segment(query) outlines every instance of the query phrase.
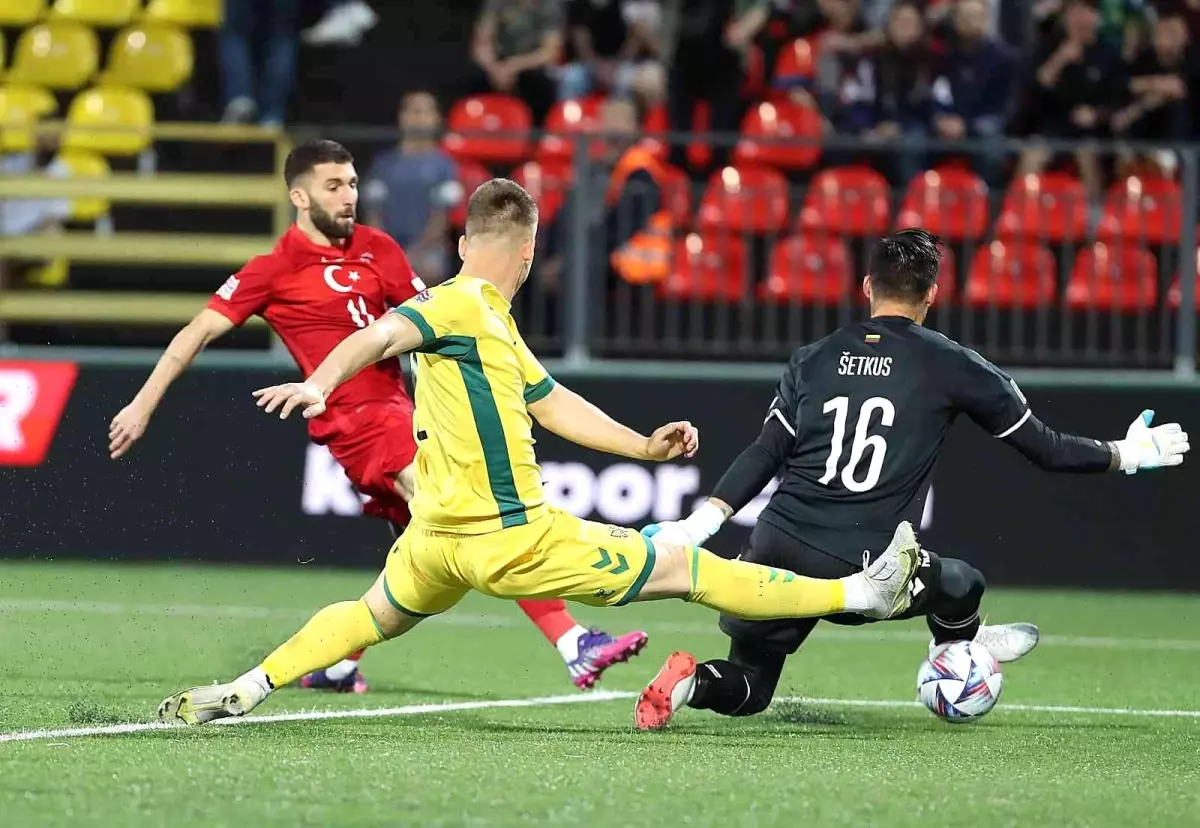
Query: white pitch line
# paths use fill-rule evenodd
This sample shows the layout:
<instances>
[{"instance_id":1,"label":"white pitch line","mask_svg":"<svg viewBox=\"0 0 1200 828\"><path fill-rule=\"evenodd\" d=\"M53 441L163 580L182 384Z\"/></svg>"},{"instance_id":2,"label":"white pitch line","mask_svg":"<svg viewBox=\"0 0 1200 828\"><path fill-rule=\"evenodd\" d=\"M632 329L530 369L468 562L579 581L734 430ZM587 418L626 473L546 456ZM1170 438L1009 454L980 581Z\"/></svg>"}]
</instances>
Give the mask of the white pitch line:
<instances>
[{"instance_id":1,"label":"white pitch line","mask_svg":"<svg viewBox=\"0 0 1200 828\"><path fill-rule=\"evenodd\" d=\"M170 616L229 618L282 618L303 621L317 608L298 608L200 604L152 604L63 600L59 599L0 599L0 612L26 613L53 612L112 615L148 614ZM1200 640L1093 636L1079 636L1046 634L1041 637L1041 645L1081 648L1159 650L1163 651L1200 652ZM860 643L929 641L929 634L923 630L886 629L876 625L853 628L823 625L817 631L817 637L849 643ZM465 612L452 612L425 623L476 628L510 628L522 626L526 623L516 614L506 616ZM651 622L644 627L649 631L672 634L722 635L714 619L712 623L695 623Z\"/></svg>"},{"instance_id":2,"label":"white pitch line","mask_svg":"<svg viewBox=\"0 0 1200 828\"><path fill-rule=\"evenodd\" d=\"M628 692L597 691L581 694L527 698L409 705L396 707L313 711L267 715L253 715L242 718L229 718L210 723L216 725L240 725L340 719L365 719L490 709L541 707L568 704L583 704L635 698L636 694ZM142 722L78 728L21 731L0 734L0 743L111 735L182 729L184 725L153 722Z\"/></svg>"},{"instance_id":3,"label":"white pitch line","mask_svg":"<svg viewBox=\"0 0 1200 828\"><path fill-rule=\"evenodd\" d=\"M479 710L542 707L569 704L584 704L633 699L637 693L618 691L597 691L592 693L529 698L408 705L398 707L312 711L232 718L216 721L214 725L247 725L322 720L385 718L427 714ZM183 725L142 722L80 728L34 730L0 734L0 743L32 741L177 730L183 729ZM1200 718L1200 710L1146 709L1000 703L995 710L1011 712L1166 718ZM777 697L772 704L785 702L823 706L859 708L918 709L922 706L916 701L824 698L800 696Z\"/></svg>"},{"instance_id":4,"label":"white pitch line","mask_svg":"<svg viewBox=\"0 0 1200 828\"><path fill-rule=\"evenodd\" d=\"M1135 708L1115 708L1061 705L1011 704L1001 702L993 710L998 711L1052 713L1094 715L1158 717L1167 718L1200 718L1200 710L1147 709ZM793 696L776 698L773 703L784 702L845 707L870 708L922 708L920 701L852 699L842 699Z\"/></svg>"}]
</instances>

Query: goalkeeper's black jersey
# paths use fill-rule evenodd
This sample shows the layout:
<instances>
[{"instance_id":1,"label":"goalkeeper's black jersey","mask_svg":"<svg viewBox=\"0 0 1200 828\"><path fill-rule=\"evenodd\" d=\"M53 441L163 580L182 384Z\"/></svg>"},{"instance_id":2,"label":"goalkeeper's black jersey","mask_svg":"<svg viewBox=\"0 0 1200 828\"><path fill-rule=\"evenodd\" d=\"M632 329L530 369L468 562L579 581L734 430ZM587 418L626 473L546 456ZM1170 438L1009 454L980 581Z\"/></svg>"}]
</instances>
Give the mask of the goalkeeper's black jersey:
<instances>
[{"instance_id":1,"label":"goalkeeper's black jersey","mask_svg":"<svg viewBox=\"0 0 1200 828\"><path fill-rule=\"evenodd\" d=\"M791 445L779 474L781 483L760 518L843 557L883 548L901 518L918 522L940 448L955 418L962 412L990 433L1003 439L1022 427L1031 415L1026 400L1010 377L973 351L904 317L878 317L846 327L819 341L795 351L766 414L789 432Z\"/></svg>"}]
</instances>

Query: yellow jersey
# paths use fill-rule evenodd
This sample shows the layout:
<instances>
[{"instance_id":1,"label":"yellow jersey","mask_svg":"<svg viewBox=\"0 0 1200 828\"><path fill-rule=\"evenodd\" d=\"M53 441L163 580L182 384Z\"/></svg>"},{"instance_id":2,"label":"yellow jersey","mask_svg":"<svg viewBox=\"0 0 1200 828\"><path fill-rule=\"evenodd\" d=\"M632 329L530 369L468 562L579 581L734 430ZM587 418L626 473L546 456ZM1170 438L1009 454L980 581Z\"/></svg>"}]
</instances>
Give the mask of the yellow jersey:
<instances>
[{"instance_id":1,"label":"yellow jersey","mask_svg":"<svg viewBox=\"0 0 1200 828\"><path fill-rule=\"evenodd\" d=\"M415 494L409 506L415 522L426 529L457 534L480 534L529 523L547 514L540 470L533 450L532 421L526 406L549 395L555 383L522 340L510 312L510 305L491 282L461 274L424 292L394 309L417 327L424 340L413 356L416 388L414 426L418 449L415 461Z\"/></svg>"}]
</instances>

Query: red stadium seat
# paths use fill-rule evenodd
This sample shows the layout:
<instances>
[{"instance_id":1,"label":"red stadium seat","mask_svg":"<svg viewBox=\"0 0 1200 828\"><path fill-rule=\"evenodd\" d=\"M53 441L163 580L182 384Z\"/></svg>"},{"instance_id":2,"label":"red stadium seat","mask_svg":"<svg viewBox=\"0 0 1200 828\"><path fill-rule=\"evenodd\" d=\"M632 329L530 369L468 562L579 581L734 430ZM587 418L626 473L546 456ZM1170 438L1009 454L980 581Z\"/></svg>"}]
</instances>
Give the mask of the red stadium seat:
<instances>
[{"instance_id":1,"label":"red stadium seat","mask_svg":"<svg viewBox=\"0 0 1200 828\"><path fill-rule=\"evenodd\" d=\"M707 168L712 162L712 149L706 137L711 128L711 107L707 101L701 100L695 104L692 116L691 132L696 136L688 144L686 150L687 164L694 168Z\"/></svg>"},{"instance_id":2,"label":"red stadium seat","mask_svg":"<svg viewBox=\"0 0 1200 828\"><path fill-rule=\"evenodd\" d=\"M814 109L788 101L761 103L751 109L744 118L741 127L741 138L735 147L734 164L763 164L787 170L806 169L815 165L821 154L819 142L823 132L821 115Z\"/></svg>"},{"instance_id":3,"label":"red stadium seat","mask_svg":"<svg viewBox=\"0 0 1200 828\"><path fill-rule=\"evenodd\" d=\"M965 297L968 304L975 307L986 306L1013 307L1029 309L1054 302L1056 291L1056 269L1053 254L1046 248L1031 242L1004 242L996 241L980 249L973 260L966 286Z\"/></svg>"},{"instance_id":4,"label":"red stadium seat","mask_svg":"<svg viewBox=\"0 0 1200 828\"><path fill-rule=\"evenodd\" d=\"M711 235L690 234L677 240L671 276L657 285L657 295L664 299L737 302L742 300L747 282L747 259L745 245L741 238L733 234Z\"/></svg>"},{"instance_id":5,"label":"red stadium seat","mask_svg":"<svg viewBox=\"0 0 1200 828\"><path fill-rule=\"evenodd\" d=\"M920 173L909 185L897 218L897 228L921 226L933 233L949 240L978 239L986 235L988 214L987 187L981 178L968 170L952 168Z\"/></svg>"},{"instance_id":6,"label":"red stadium seat","mask_svg":"<svg viewBox=\"0 0 1200 828\"><path fill-rule=\"evenodd\" d=\"M747 50L744 59L743 81L739 92L744 99L751 100L761 99L767 82L765 59L763 52L757 45L751 44Z\"/></svg>"},{"instance_id":7,"label":"red stadium seat","mask_svg":"<svg viewBox=\"0 0 1200 828\"><path fill-rule=\"evenodd\" d=\"M1141 244L1161 244L1178 241L1182 219L1180 187L1170 179L1132 176L1110 187L1097 233L1098 238L1107 241L1122 239Z\"/></svg>"},{"instance_id":8,"label":"red stadium seat","mask_svg":"<svg viewBox=\"0 0 1200 828\"><path fill-rule=\"evenodd\" d=\"M779 51L773 73L773 86L785 89L798 86L807 86L815 80L816 70L817 51L813 40L808 38L798 38Z\"/></svg>"},{"instance_id":9,"label":"red stadium seat","mask_svg":"<svg viewBox=\"0 0 1200 828\"><path fill-rule=\"evenodd\" d=\"M469 159L487 164L518 164L528 155L529 134L532 124L530 111L526 104L518 98L499 94L485 94L460 99L451 109L448 120L449 132L443 140L443 148L457 159Z\"/></svg>"},{"instance_id":10,"label":"red stadium seat","mask_svg":"<svg viewBox=\"0 0 1200 828\"><path fill-rule=\"evenodd\" d=\"M691 181L686 172L669 164L662 164L662 170L666 179L663 196L666 208L670 212L672 220L678 228L690 226L692 218L692 204Z\"/></svg>"},{"instance_id":11,"label":"red stadium seat","mask_svg":"<svg viewBox=\"0 0 1200 828\"><path fill-rule=\"evenodd\" d=\"M786 179L777 170L760 166L726 167L714 173L710 179L699 208L698 223L702 230L709 231L722 229L734 232L748 232L758 234L776 233L782 231L788 223L788 188Z\"/></svg>"},{"instance_id":12,"label":"red stadium seat","mask_svg":"<svg viewBox=\"0 0 1200 828\"><path fill-rule=\"evenodd\" d=\"M1066 289L1067 306L1077 309L1089 308L1131 311L1153 308L1158 304L1158 263L1156 257L1146 249L1130 245L1111 246L1103 242L1099 242L1081 251L1077 259Z\"/></svg>"},{"instance_id":13,"label":"red stadium seat","mask_svg":"<svg viewBox=\"0 0 1200 828\"><path fill-rule=\"evenodd\" d=\"M772 251L767 279L760 284L757 292L760 300L770 303L839 304L849 297L853 288L850 259L845 242L838 237L822 234L796 235L780 241Z\"/></svg>"},{"instance_id":14,"label":"red stadium seat","mask_svg":"<svg viewBox=\"0 0 1200 828\"><path fill-rule=\"evenodd\" d=\"M603 98L598 96L591 96L577 100L567 100L556 103L547 116L544 126L546 134L540 141L535 153L535 160L544 166L571 164L574 158L575 144L571 134L602 132L601 113Z\"/></svg>"},{"instance_id":15,"label":"red stadium seat","mask_svg":"<svg viewBox=\"0 0 1200 828\"><path fill-rule=\"evenodd\" d=\"M825 170L812 179L804 205L799 214L797 225L798 230L821 230L855 236L869 236L886 233L890 218L890 188L885 178L872 168L864 166L848 166Z\"/></svg>"},{"instance_id":16,"label":"red stadium seat","mask_svg":"<svg viewBox=\"0 0 1200 828\"><path fill-rule=\"evenodd\" d=\"M466 205L470 195L481 185L492 178L491 173L479 163L466 159L457 160L458 173L458 180L463 190L462 199L450 209L449 219L453 227L461 229L465 225Z\"/></svg>"},{"instance_id":17,"label":"red stadium seat","mask_svg":"<svg viewBox=\"0 0 1200 828\"><path fill-rule=\"evenodd\" d=\"M643 132L647 137L643 139L642 146L661 161L666 159L669 154L669 145L663 136L669 131L669 124L667 111L665 105L659 105L652 108L647 112L643 122Z\"/></svg>"},{"instance_id":18,"label":"red stadium seat","mask_svg":"<svg viewBox=\"0 0 1200 828\"><path fill-rule=\"evenodd\" d=\"M1064 173L1029 174L1014 180L1006 194L996 228L997 236L1003 239L1028 238L1059 242L1080 240L1086 236L1088 220L1088 200L1085 187L1079 179Z\"/></svg>"},{"instance_id":19,"label":"red stadium seat","mask_svg":"<svg viewBox=\"0 0 1200 828\"><path fill-rule=\"evenodd\" d=\"M515 169L511 175L512 180L524 187L534 198L539 208L539 222L541 226L547 226L553 221L565 202L570 185L572 167L554 165L547 167L535 161L530 161Z\"/></svg>"}]
</instances>

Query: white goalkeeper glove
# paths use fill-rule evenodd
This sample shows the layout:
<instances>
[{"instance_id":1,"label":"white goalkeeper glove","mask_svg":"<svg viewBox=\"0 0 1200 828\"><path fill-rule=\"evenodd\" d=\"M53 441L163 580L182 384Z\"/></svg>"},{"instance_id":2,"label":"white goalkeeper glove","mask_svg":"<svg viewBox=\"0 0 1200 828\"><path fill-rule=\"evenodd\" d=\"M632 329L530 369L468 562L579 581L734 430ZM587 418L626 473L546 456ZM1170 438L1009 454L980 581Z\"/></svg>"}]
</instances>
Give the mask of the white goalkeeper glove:
<instances>
[{"instance_id":1,"label":"white goalkeeper glove","mask_svg":"<svg viewBox=\"0 0 1200 828\"><path fill-rule=\"evenodd\" d=\"M724 512L710 501L707 500L686 519L679 521L671 521L647 525L640 532L647 537L655 537L667 543L692 546L701 546L720 529L726 518Z\"/></svg>"},{"instance_id":2,"label":"white goalkeeper glove","mask_svg":"<svg viewBox=\"0 0 1200 828\"><path fill-rule=\"evenodd\" d=\"M1144 410L1130 426L1124 439L1114 442L1120 458L1120 470L1130 475L1139 471L1179 465L1183 463L1185 454L1190 450L1187 433L1176 423L1150 427L1155 413L1153 410Z\"/></svg>"}]
</instances>

